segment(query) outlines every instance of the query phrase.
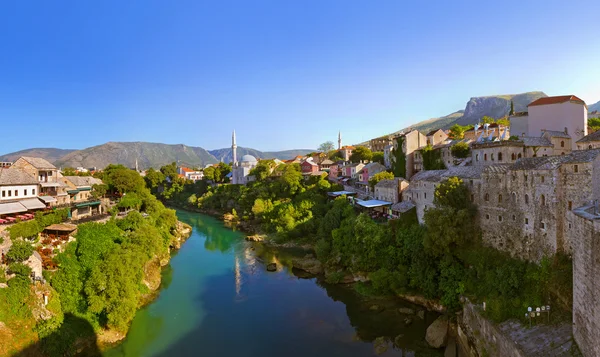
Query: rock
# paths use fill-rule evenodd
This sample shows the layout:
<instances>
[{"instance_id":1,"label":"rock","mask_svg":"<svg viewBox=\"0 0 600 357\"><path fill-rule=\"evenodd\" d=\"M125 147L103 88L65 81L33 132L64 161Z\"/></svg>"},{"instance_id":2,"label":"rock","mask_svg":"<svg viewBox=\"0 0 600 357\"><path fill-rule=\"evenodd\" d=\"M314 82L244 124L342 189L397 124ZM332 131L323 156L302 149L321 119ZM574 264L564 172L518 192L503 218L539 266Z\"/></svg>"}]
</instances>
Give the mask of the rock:
<instances>
[{"instance_id":1,"label":"rock","mask_svg":"<svg viewBox=\"0 0 600 357\"><path fill-rule=\"evenodd\" d=\"M399 334L399 335L395 337L394 342L394 344L398 347L402 346L401 345L401 340L402 340L404 336L403 334Z\"/></svg>"},{"instance_id":2,"label":"rock","mask_svg":"<svg viewBox=\"0 0 600 357\"><path fill-rule=\"evenodd\" d=\"M0 283L0 288L6 288L9 286L5 283Z\"/></svg>"},{"instance_id":3,"label":"rock","mask_svg":"<svg viewBox=\"0 0 600 357\"><path fill-rule=\"evenodd\" d=\"M426 334L426 340L429 345L435 348L441 348L446 344L448 335L448 321L445 316L441 316L433 322L427 329Z\"/></svg>"},{"instance_id":4,"label":"rock","mask_svg":"<svg viewBox=\"0 0 600 357\"><path fill-rule=\"evenodd\" d=\"M384 337L379 337L375 339L373 343L374 347L374 351L377 356L386 352L388 348L388 345Z\"/></svg>"},{"instance_id":5,"label":"rock","mask_svg":"<svg viewBox=\"0 0 600 357\"><path fill-rule=\"evenodd\" d=\"M309 254L302 258L296 258L292 259L292 266L297 269L303 270L314 275L318 275L323 273L323 267L320 261L316 259L313 255Z\"/></svg>"},{"instance_id":6,"label":"rock","mask_svg":"<svg viewBox=\"0 0 600 357\"><path fill-rule=\"evenodd\" d=\"M423 310L421 310L417 312L417 316L421 319L423 320L425 317L425 311Z\"/></svg>"},{"instance_id":7,"label":"rock","mask_svg":"<svg viewBox=\"0 0 600 357\"><path fill-rule=\"evenodd\" d=\"M414 310L410 308L399 308L398 310L401 314L405 314L410 315L414 314Z\"/></svg>"},{"instance_id":8,"label":"rock","mask_svg":"<svg viewBox=\"0 0 600 357\"><path fill-rule=\"evenodd\" d=\"M413 323L411 322L413 322L411 318L405 318L404 321L405 325L407 325L407 326L411 324Z\"/></svg>"},{"instance_id":9,"label":"rock","mask_svg":"<svg viewBox=\"0 0 600 357\"><path fill-rule=\"evenodd\" d=\"M249 235L251 236L246 236L245 240L246 239L248 241L258 242L262 242L264 238L264 236L258 235Z\"/></svg>"},{"instance_id":10,"label":"rock","mask_svg":"<svg viewBox=\"0 0 600 357\"><path fill-rule=\"evenodd\" d=\"M277 264L275 263L268 263L266 267L267 271L268 271L272 272L277 271Z\"/></svg>"},{"instance_id":11,"label":"rock","mask_svg":"<svg viewBox=\"0 0 600 357\"><path fill-rule=\"evenodd\" d=\"M379 305L372 305L369 309L369 310L374 311L379 311L380 309Z\"/></svg>"},{"instance_id":12,"label":"rock","mask_svg":"<svg viewBox=\"0 0 600 357\"><path fill-rule=\"evenodd\" d=\"M448 342L448 344L445 350L444 357L456 357L457 355L457 347L456 342L454 339L450 339Z\"/></svg>"}]
</instances>

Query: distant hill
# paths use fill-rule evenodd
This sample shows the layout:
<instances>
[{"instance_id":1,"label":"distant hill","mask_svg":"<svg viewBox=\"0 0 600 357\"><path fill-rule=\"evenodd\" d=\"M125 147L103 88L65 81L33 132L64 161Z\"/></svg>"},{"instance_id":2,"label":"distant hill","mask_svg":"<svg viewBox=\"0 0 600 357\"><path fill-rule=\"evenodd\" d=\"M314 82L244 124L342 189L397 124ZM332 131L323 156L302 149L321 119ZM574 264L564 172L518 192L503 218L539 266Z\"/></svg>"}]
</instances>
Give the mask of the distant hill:
<instances>
[{"instance_id":1,"label":"distant hill","mask_svg":"<svg viewBox=\"0 0 600 357\"><path fill-rule=\"evenodd\" d=\"M107 142L109 143L72 152L57 160L54 164L59 167L76 167L80 166L88 168L93 167L103 168L110 164L122 164L128 167L134 167L136 158L140 169L146 169L151 167L158 168L166 164L173 162L178 162L182 165L194 167L200 167L218 162L214 157L204 149L199 147L192 147L181 144L171 145L158 143L138 142Z\"/></svg>"},{"instance_id":2,"label":"distant hill","mask_svg":"<svg viewBox=\"0 0 600 357\"><path fill-rule=\"evenodd\" d=\"M299 155L305 155L316 150L303 149L289 150L284 151L268 152L264 152L250 148L238 147L237 150L237 155L238 159L245 155L251 155L257 158L265 159L269 159L276 158L282 160L286 160L291 159ZM213 155L218 161L222 161L228 163L233 160L231 148L224 148L220 149L214 150L209 150L209 153Z\"/></svg>"},{"instance_id":3,"label":"distant hill","mask_svg":"<svg viewBox=\"0 0 600 357\"><path fill-rule=\"evenodd\" d=\"M596 103L588 106L588 112L599 111L600 113L600 101Z\"/></svg>"},{"instance_id":4,"label":"distant hill","mask_svg":"<svg viewBox=\"0 0 600 357\"><path fill-rule=\"evenodd\" d=\"M38 157L43 158L49 161L49 162L53 162L74 151L70 149L44 148L34 148L23 150L0 156L0 161L15 162L19 157L23 156Z\"/></svg>"},{"instance_id":5,"label":"distant hill","mask_svg":"<svg viewBox=\"0 0 600 357\"><path fill-rule=\"evenodd\" d=\"M468 125L476 124L483 116L489 116L497 119L506 116L510 111L510 104L512 99L516 111L526 111L529 103L540 98L548 96L544 92L536 91L517 94L472 97L467 103L464 110L460 110L443 117L426 120L413 125L408 128L402 129L405 131L411 127L425 133L434 129L449 129L453 124Z\"/></svg>"}]
</instances>

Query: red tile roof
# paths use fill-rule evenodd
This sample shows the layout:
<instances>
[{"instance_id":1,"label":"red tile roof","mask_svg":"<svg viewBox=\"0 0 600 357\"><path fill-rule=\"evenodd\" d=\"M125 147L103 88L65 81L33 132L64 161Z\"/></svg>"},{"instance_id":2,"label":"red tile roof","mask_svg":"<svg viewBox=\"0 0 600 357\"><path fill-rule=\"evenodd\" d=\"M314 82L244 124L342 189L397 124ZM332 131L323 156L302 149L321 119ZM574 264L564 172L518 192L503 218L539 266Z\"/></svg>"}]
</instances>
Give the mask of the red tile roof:
<instances>
[{"instance_id":1,"label":"red tile roof","mask_svg":"<svg viewBox=\"0 0 600 357\"><path fill-rule=\"evenodd\" d=\"M186 172L192 172L194 171L186 167L181 167L181 171Z\"/></svg>"},{"instance_id":2,"label":"red tile roof","mask_svg":"<svg viewBox=\"0 0 600 357\"><path fill-rule=\"evenodd\" d=\"M576 96L572 95L567 95L563 96L557 96L540 98L530 103L528 106L535 106L542 105L557 104L567 102L573 102L581 104L587 107L586 103L581 99Z\"/></svg>"}]
</instances>

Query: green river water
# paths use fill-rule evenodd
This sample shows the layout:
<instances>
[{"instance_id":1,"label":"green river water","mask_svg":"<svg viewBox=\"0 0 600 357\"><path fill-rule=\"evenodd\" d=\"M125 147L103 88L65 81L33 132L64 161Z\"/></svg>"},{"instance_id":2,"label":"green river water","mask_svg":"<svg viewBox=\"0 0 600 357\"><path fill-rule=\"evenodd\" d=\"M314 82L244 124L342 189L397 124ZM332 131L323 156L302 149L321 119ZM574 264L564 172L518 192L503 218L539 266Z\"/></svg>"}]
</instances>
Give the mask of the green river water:
<instances>
[{"instance_id":1,"label":"green river water","mask_svg":"<svg viewBox=\"0 0 600 357\"><path fill-rule=\"evenodd\" d=\"M226 227L216 219L201 214L178 211L178 218L194 227L192 235L173 256L169 266L164 269L160 293L155 301L138 312L124 342L104 354L108 357L161 356L248 356L299 356L377 356L373 340L383 336L387 349L378 356L442 356L442 352L428 348L424 338L426 327L438 316L427 311L424 321L413 314L411 324L406 324L407 315L399 313L399 307L421 308L401 302L396 298L368 300L355 293L351 287L327 284L315 278L305 279L297 277L288 266L289 259L300 252L271 250L257 243L245 242L243 234ZM277 260L283 268L276 272L266 272L265 264Z\"/></svg>"}]
</instances>

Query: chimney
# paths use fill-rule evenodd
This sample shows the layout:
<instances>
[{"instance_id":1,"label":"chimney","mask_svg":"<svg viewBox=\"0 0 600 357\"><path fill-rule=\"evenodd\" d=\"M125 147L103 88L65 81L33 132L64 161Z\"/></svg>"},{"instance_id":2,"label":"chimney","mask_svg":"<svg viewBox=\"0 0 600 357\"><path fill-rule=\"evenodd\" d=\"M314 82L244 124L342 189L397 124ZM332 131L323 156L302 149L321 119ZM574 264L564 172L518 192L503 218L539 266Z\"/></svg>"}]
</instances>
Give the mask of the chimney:
<instances>
[{"instance_id":1,"label":"chimney","mask_svg":"<svg viewBox=\"0 0 600 357\"><path fill-rule=\"evenodd\" d=\"M566 127L565 126L564 133L568 135L568 128Z\"/></svg>"}]
</instances>

